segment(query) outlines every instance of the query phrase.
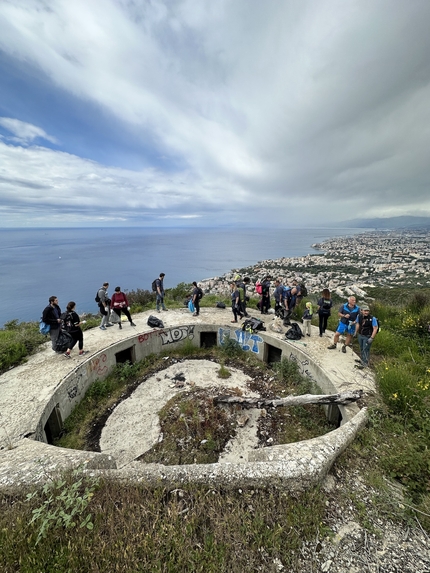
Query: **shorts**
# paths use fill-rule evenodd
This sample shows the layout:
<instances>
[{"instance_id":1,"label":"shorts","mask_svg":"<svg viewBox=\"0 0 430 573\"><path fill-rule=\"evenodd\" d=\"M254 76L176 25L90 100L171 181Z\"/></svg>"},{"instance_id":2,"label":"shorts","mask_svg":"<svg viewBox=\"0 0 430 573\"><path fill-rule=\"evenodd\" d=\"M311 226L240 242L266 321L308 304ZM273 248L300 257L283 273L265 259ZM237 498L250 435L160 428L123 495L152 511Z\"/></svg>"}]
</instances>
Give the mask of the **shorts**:
<instances>
[{"instance_id":1,"label":"shorts","mask_svg":"<svg viewBox=\"0 0 430 573\"><path fill-rule=\"evenodd\" d=\"M340 322L336 330L338 333L343 334L348 334L353 335L355 332L355 322L351 325Z\"/></svg>"}]
</instances>

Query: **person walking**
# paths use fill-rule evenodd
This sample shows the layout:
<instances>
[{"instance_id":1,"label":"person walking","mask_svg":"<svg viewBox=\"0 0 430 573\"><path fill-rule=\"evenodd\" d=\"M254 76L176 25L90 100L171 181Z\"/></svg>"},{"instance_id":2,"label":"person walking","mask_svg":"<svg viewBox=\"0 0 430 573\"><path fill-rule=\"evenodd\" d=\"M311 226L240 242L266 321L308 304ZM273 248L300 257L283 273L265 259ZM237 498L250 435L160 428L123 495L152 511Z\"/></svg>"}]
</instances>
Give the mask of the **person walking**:
<instances>
[{"instance_id":1,"label":"person walking","mask_svg":"<svg viewBox=\"0 0 430 573\"><path fill-rule=\"evenodd\" d=\"M311 335L311 324L313 313L313 309L312 304L311 302L307 302L305 306L305 310L302 318L303 322L303 330L305 335L310 337Z\"/></svg>"},{"instance_id":2,"label":"person walking","mask_svg":"<svg viewBox=\"0 0 430 573\"><path fill-rule=\"evenodd\" d=\"M136 326L131 317L130 313L130 309L126 295L122 292L120 287L117 286L113 295L111 301L111 307L113 312L118 315L119 319L119 329L122 329L121 318L121 313L125 314L131 326Z\"/></svg>"},{"instance_id":3,"label":"person walking","mask_svg":"<svg viewBox=\"0 0 430 573\"><path fill-rule=\"evenodd\" d=\"M67 306L66 311L66 315L64 318L64 323L65 323L67 332L71 335L73 341L69 348L65 352L64 356L71 359L71 351L78 342L79 356L83 356L87 352L83 350L83 333L80 325L86 323L85 319L81 321L79 316L76 312L76 304L74 301L70 301Z\"/></svg>"},{"instance_id":4,"label":"person walking","mask_svg":"<svg viewBox=\"0 0 430 573\"><path fill-rule=\"evenodd\" d=\"M323 289L321 298L317 302L317 310L319 321L319 336L322 337L325 332L327 328L327 321L331 314L331 310L333 303L331 299L331 294L329 289Z\"/></svg>"},{"instance_id":5,"label":"person walking","mask_svg":"<svg viewBox=\"0 0 430 573\"><path fill-rule=\"evenodd\" d=\"M234 316L234 320L230 321L233 323L237 323L238 321L238 315L242 320L243 316L241 310L240 301L239 290L235 282L231 282L231 297L232 311Z\"/></svg>"},{"instance_id":6,"label":"person walking","mask_svg":"<svg viewBox=\"0 0 430 573\"><path fill-rule=\"evenodd\" d=\"M355 334L355 323L360 311L360 307L356 305L356 299L354 296L350 296L347 302L342 305L339 309L338 315L340 320L333 340L333 344L328 347L328 349L336 349L341 333L346 335L345 342L342 346L342 352L346 354L346 347L351 343L351 339Z\"/></svg>"},{"instance_id":7,"label":"person walking","mask_svg":"<svg viewBox=\"0 0 430 573\"><path fill-rule=\"evenodd\" d=\"M108 295L108 291L109 283L105 282L100 288L97 293L99 300L98 304L100 313L102 314L102 318L100 326L100 330L106 330L106 327L110 327L114 325L109 322L110 309L110 305L111 301Z\"/></svg>"},{"instance_id":8,"label":"person walking","mask_svg":"<svg viewBox=\"0 0 430 573\"><path fill-rule=\"evenodd\" d=\"M44 308L42 315L42 321L50 325L50 330L49 330L52 348L56 352L56 344L61 328L61 309L58 304L58 299L55 295L48 298L49 304Z\"/></svg>"},{"instance_id":9,"label":"person walking","mask_svg":"<svg viewBox=\"0 0 430 573\"><path fill-rule=\"evenodd\" d=\"M156 290L156 309L159 313L161 307L163 311L167 311L168 310L165 306L164 301L164 297L165 295L163 281L164 281L165 273L160 273L159 278L155 280Z\"/></svg>"},{"instance_id":10,"label":"person walking","mask_svg":"<svg viewBox=\"0 0 430 573\"><path fill-rule=\"evenodd\" d=\"M192 283L194 287L192 293L192 297L191 299L194 306L194 311L193 316L199 316L200 310L200 301L203 296L203 292L201 288L199 287L198 286L196 281L192 281L194 282Z\"/></svg>"},{"instance_id":11,"label":"person walking","mask_svg":"<svg viewBox=\"0 0 430 573\"><path fill-rule=\"evenodd\" d=\"M370 308L366 305L362 305L360 309L361 313L357 317L355 326L359 344L361 358L358 362L357 368L362 369L369 366L369 362L371 345L378 331L378 324L377 319L370 314Z\"/></svg>"}]
</instances>

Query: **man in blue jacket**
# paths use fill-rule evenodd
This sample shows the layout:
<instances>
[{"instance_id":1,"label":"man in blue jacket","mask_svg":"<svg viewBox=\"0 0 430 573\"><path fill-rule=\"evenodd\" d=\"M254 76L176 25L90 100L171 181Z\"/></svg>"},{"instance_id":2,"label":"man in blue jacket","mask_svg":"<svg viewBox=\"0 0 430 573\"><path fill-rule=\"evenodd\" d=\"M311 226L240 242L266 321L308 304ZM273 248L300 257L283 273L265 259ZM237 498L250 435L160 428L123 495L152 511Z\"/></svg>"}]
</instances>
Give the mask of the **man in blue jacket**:
<instances>
[{"instance_id":1,"label":"man in blue jacket","mask_svg":"<svg viewBox=\"0 0 430 573\"><path fill-rule=\"evenodd\" d=\"M356 298L353 296L349 296L347 303L343 304L339 309L338 315L340 320L334 337L333 344L328 347L328 349L336 349L340 334L345 335L345 342L342 347L342 352L346 354L346 346L350 345L352 337L355 335L356 329L355 324L361 308L356 305Z\"/></svg>"}]
</instances>

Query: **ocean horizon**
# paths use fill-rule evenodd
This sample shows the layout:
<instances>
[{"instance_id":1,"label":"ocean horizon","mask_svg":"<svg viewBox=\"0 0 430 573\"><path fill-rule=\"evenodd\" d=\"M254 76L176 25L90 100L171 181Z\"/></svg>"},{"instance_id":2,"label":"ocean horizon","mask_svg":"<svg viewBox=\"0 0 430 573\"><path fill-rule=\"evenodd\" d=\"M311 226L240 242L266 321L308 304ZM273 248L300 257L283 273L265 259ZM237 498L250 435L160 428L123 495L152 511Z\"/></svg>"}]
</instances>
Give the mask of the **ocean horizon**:
<instances>
[{"instance_id":1,"label":"ocean horizon","mask_svg":"<svg viewBox=\"0 0 430 573\"><path fill-rule=\"evenodd\" d=\"M10 320L29 321L39 320L50 295L57 295L62 311L70 300L76 301L78 313L99 312L94 299L97 290L105 280L110 283L109 293L118 285L124 290L151 289L151 282L162 272L166 273L165 288L171 288L182 282L188 283L222 275L233 269L255 265L262 260L301 256L318 252L310 245L333 237L358 234L367 231L362 228L265 229L166 228L68 228L0 229L0 288L3 295L0 299L0 327Z\"/></svg>"}]
</instances>

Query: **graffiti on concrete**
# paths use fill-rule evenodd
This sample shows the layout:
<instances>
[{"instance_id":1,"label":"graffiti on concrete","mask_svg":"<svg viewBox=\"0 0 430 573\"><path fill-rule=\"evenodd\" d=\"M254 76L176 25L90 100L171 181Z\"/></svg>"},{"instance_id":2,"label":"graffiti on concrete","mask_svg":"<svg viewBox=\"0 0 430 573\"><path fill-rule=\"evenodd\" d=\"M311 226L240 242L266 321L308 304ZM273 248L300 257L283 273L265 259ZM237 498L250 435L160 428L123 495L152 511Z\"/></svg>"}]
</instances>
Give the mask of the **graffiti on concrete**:
<instances>
[{"instance_id":1,"label":"graffiti on concrete","mask_svg":"<svg viewBox=\"0 0 430 573\"><path fill-rule=\"evenodd\" d=\"M108 367L106 363L107 359L107 355L104 353L99 356L92 359L89 364L89 368L91 372L96 372L97 375L101 376L107 374L108 370Z\"/></svg>"},{"instance_id":2,"label":"graffiti on concrete","mask_svg":"<svg viewBox=\"0 0 430 573\"><path fill-rule=\"evenodd\" d=\"M152 330L154 331L147 332L139 335L138 338L138 342L141 343L145 342L154 337L160 336L161 332L160 331Z\"/></svg>"},{"instance_id":3,"label":"graffiti on concrete","mask_svg":"<svg viewBox=\"0 0 430 573\"><path fill-rule=\"evenodd\" d=\"M188 338L188 339L192 340L194 337L194 325L190 326L186 326L176 327L170 329L166 331L160 331L160 335L162 340L162 345L165 345L173 343L179 342Z\"/></svg>"},{"instance_id":4,"label":"graffiti on concrete","mask_svg":"<svg viewBox=\"0 0 430 573\"><path fill-rule=\"evenodd\" d=\"M76 397L76 396L78 392L78 387L77 385L67 389L67 391L68 395L70 400L71 400Z\"/></svg>"},{"instance_id":5,"label":"graffiti on concrete","mask_svg":"<svg viewBox=\"0 0 430 573\"><path fill-rule=\"evenodd\" d=\"M263 343L263 339L257 334L244 331L240 329L233 330L229 329L219 328L219 339L221 345L225 344L226 339L232 338L238 342L244 351L251 351L255 353L259 353L259 344Z\"/></svg>"},{"instance_id":6,"label":"graffiti on concrete","mask_svg":"<svg viewBox=\"0 0 430 573\"><path fill-rule=\"evenodd\" d=\"M316 379L312 373L307 367L310 363L308 359L300 360L299 359L295 354L291 353L290 352L289 360L297 363L299 370L301 374L305 374L308 378L317 384L317 380Z\"/></svg>"}]
</instances>

